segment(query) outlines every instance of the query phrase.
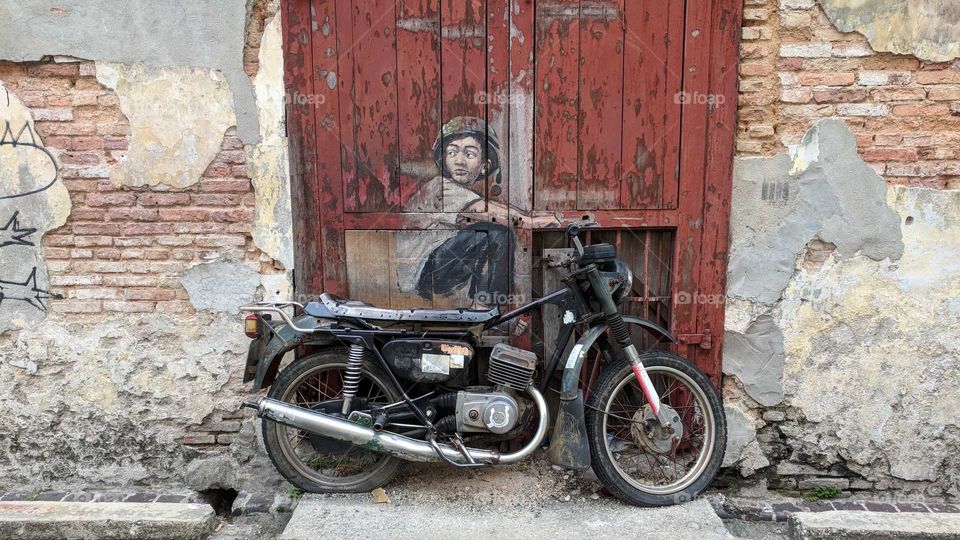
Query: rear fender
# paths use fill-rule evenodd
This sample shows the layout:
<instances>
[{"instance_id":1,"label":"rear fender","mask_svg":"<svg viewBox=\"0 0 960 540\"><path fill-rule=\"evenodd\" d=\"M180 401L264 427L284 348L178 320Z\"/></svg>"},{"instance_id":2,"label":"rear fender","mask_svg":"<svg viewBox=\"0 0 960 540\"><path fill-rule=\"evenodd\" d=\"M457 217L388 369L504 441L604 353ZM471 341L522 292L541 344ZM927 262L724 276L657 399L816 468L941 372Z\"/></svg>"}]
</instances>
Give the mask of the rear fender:
<instances>
[{"instance_id":1,"label":"rear fender","mask_svg":"<svg viewBox=\"0 0 960 540\"><path fill-rule=\"evenodd\" d=\"M296 331L285 324L275 324L268 323L263 325L266 335L251 343L248 355L248 367L255 362L256 368L253 377L253 391L256 392L271 385L275 379L282 359L286 353L302 345L326 346L334 342L334 338L328 334L308 334ZM302 315L294 320L295 325L303 327L309 327L314 325L315 318L308 315ZM245 382L250 379L247 375Z\"/></svg>"}]
</instances>

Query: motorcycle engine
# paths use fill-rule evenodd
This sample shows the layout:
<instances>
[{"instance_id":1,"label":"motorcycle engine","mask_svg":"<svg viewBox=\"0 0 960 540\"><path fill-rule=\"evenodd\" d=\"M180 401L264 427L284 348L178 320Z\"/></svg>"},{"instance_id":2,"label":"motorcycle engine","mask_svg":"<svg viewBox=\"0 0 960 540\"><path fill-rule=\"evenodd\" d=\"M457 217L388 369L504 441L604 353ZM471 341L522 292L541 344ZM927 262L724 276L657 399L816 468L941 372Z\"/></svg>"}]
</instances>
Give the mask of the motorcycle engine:
<instances>
[{"instance_id":1,"label":"motorcycle engine","mask_svg":"<svg viewBox=\"0 0 960 540\"><path fill-rule=\"evenodd\" d=\"M508 432L516 426L519 416L519 407L516 400L508 394L503 392L474 392L460 391L457 396L456 415L457 431L464 432L489 432L497 434L503 434Z\"/></svg>"},{"instance_id":2,"label":"motorcycle engine","mask_svg":"<svg viewBox=\"0 0 960 540\"><path fill-rule=\"evenodd\" d=\"M505 434L517 425L520 414L520 408L512 393L525 391L532 380L538 359L535 353L500 343L491 350L487 380L496 386L493 392L474 392L462 391L457 394L456 415L457 430L463 432L490 432L496 434Z\"/></svg>"}]
</instances>

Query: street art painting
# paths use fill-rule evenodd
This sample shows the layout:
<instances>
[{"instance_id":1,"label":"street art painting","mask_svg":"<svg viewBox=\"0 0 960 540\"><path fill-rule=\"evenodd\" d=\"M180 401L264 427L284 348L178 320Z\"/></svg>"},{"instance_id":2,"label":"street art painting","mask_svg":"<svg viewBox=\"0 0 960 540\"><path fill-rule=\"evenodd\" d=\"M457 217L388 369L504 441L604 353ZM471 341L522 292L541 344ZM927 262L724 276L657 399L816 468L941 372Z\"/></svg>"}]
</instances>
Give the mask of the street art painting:
<instances>
[{"instance_id":1,"label":"street art painting","mask_svg":"<svg viewBox=\"0 0 960 540\"><path fill-rule=\"evenodd\" d=\"M425 299L432 299L435 294L448 295L467 286L466 297L476 304L490 305L509 293L509 277L512 273L512 232L507 226L489 221L471 223L432 246L416 273L415 288L418 294ZM425 203L438 202L444 212L468 213L487 210L501 215L502 221L506 221L507 209L501 205L486 200L487 178L500 175L500 144L496 132L481 119L474 117L456 117L445 123L438 134L433 147L433 158L439 174L420 189L408 203L420 209Z\"/></svg>"},{"instance_id":2,"label":"street art painting","mask_svg":"<svg viewBox=\"0 0 960 540\"><path fill-rule=\"evenodd\" d=\"M41 238L47 231L63 225L70 210L70 200L66 189L60 181L59 166L53 152L45 147L36 130L31 114L14 93L0 82L0 182L0 332L25 327L40 321L47 315L51 299L59 297L50 288L47 268L42 256Z\"/></svg>"}]
</instances>

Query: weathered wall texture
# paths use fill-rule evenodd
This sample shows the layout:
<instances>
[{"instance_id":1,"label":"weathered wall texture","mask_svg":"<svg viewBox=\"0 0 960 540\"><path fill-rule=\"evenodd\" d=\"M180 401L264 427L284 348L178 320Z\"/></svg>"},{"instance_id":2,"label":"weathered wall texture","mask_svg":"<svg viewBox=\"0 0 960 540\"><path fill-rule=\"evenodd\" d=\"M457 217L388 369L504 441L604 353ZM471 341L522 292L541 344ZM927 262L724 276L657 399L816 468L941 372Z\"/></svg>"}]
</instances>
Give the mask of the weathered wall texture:
<instances>
[{"instance_id":1,"label":"weathered wall texture","mask_svg":"<svg viewBox=\"0 0 960 540\"><path fill-rule=\"evenodd\" d=\"M276 2L154 2L149 10L120 9L110 2L26 2L0 7L0 126L9 122L17 144L0 144L0 376L7 381L0 394L0 487L179 485L249 489L279 481L270 467L249 466L264 459L257 450L252 422L238 409L246 387L240 382L248 341L242 334L237 307L259 298L290 297L290 207L283 122L283 72ZM45 190L27 196L20 191L49 184Z\"/></svg>"},{"instance_id":2,"label":"weathered wall texture","mask_svg":"<svg viewBox=\"0 0 960 540\"><path fill-rule=\"evenodd\" d=\"M954 3L934 0L818 0L835 27L844 32L855 31L865 36L874 50L913 55L920 59L935 62L952 60L960 56L960 44L956 37L960 31L960 7Z\"/></svg>"},{"instance_id":3,"label":"weathered wall texture","mask_svg":"<svg viewBox=\"0 0 960 540\"><path fill-rule=\"evenodd\" d=\"M821 0L825 12L812 0L748 0L743 31L738 157L734 172L724 368L731 436L727 465L734 465L741 475L765 479L771 487L803 491L822 485L848 490L879 489L915 497L960 498L960 421L955 412L960 404L958 353L960 346L960 189L957 146L960 136L960 73L957 63L933 63L877 51L913 52L925 59L935 59L931 43L945 56L960 47L960 33L954 30L960 11L930 7L910 25L899 25L881 14L895 4L915 16L921 3ZM849 23L868 37L838 31L831 19L845 32Z\"/></svg>"},{"instance_id":4,"label":"weathered wall texture","mask_svg":"<svg viewBox=\"0 0 960 540\"><path fill-rule=\"evenodd\" d=\"M0 59L18 62L39 60L43 57L60 55L121 64L143 64L152 68L176 66L202 68L219 72L230 86L237 115L239 135L246 144L253 144L258 140L257 115L251 83L244 70L244 49L247 5L243 0L205 0L186 2L175 0L159 0L150 2L148 9L133 9L125 3L108 0L24 0L0 4Z\"/></svg>"}]
</instances>

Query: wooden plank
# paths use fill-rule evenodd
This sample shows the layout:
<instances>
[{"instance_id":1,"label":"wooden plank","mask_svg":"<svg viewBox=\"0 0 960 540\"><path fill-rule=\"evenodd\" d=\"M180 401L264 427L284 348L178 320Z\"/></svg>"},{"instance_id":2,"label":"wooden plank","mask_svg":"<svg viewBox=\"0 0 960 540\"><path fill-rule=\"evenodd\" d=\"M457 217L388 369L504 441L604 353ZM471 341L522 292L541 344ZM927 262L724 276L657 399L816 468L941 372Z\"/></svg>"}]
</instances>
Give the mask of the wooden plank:
<instances>
[{"instance_id":1,"label":"wooden plank","mask_svg":"<svg viewBox=\"0 0 960 540\"><path fill-rule=\"evenodd\" d=\"M441 123L440 110L440 0L404 0L397 6L400 11L397 26L397 65L398 81L400 176L401 202L404 211L421 212L440 211L439 200L434 204L422 197L415 196L438 172L433 158L432 147Z\"/></svg>"},{"instance_id":2,"label":"wooden plank","mask_svg":"<svg viewBox=\"0 0 960 540\"><path fill-rule=\"evenodd\" d=\"M305 103L287 99L286 109L289 138L292 209L294 221L293 234L296 265L295 291L302 294L312 294L322 290L324 266L319 238L314 232L321 229L320 214L316 211L319 206L319 186L316 174L318 166L315 139L315 122L314 109ZM281 4L281 21L284 37L285 92L289 95L313 95L313 58L311 46L310 2L288 0Z\"/></svg>"},{"instance_id":3,"label":"wooden plank","mask_svg":"<svg viewBox=\"0 0 960 540\"><path fill-rule=\"evenodd\" d=\"M708 130L705 136L710 143L707 147L703 219L704 229L701 249L699 287L704 298L710 300L698 314L699 333L711 335L711 350L700 350L700 365L705 366L718 388L721 378L724 319L724 303L729 235L730 202L732 190L732 175L736 122L740 25L742 4L731 0L723 0L715 4L709 32L713 54L710 69L710 89L713 94L724 98L715 100L715 106L709 108Z\"/></svg>"},{"instance_id":4,"label":"wooden plank","mask_svg":"<svg viewBox=\"0 0 960 540\"><path fill-rule=\"evenodd\" d=\"M323 260L323 278L321 290L336 293L345 292L347 281L343 235L343 192L340 144L340 107L337 82L341 72L338 63L339 44L337 40L335 5L331 2L312 0L311 40L313 60L312 78L314 93L323 99L307 100L307 105L316 117L315 133L312 144L318 156L316 163L316 177L309 207L320 223L320 227L309 229L308 237L316 250L313 257ZM320 153L319 149L332 149ZM318 229L322 234L315 234Z\"/></svg>"},{"instance_id":5,"label":"wooden plank","mask_svg":"<svg viewBox=\"0 0 960 540\"><path fill-rule=\"evenodd\" d=\"M353 22L354 88L353 99L356 127L356 161L357 165L356 210L361 212L374 211L397 211L400 202L398 112L396 70L397 56L395 33L397 16L395 2L388 0L365 0L353 3Z\"/></svg>"},{"instance_id":6,"label":"wooden plank","mask_svg":"<svg viewBox=\"0 0 960 540\"><path fill-rule=\"evenodd\" d=\"M464 116L480 118L486 122L487 85L486 80L486 0L441 0L441 122L445 123L456 117ZM443 200L443 212L460 212L459 203ZM484 192L486 185L480 186Z\"/></svg>"},{"instance_id":7,"label":"wooden plank","mask_svg":"<svg viewBox=\"0 0 960 540\"><path fill-rule=\"evenodd\" d=\"M364 301L377 306L390 306L389 272L383 263L389 259L390 240L391 232L372 230L368 231L346 231L345 236L346 256L350 298Z\"/></svg>"},{"instance_id":8,"label":"wooden plank","mask_svg":"<svg viewBox=\"0 0 960 540\"><path fill-rule=\"evenodd\" d=\"M441 96L442 121L445 122L454 117L461 116L471 116L485 119L486 63L485 43L486 39L486 0L443 0L441 10L441 75L442 79Z\"/></svg>"},{"instance_id":9,"label":"wooden plank","mask_svg":"<svg viewBox=\"0 0 960 540\"><path fill-rule=\"evenodd\" d=\"M579 131L580 135L578 160L579 176L577 209L620 209L620 185L623 117L622 86L624 73L623 56L624 28L622 22L624 0L610 0L603 2L581 1L580 24Z\"/></svg>"},{"instance_id":10,"label":"wooden plank","mask_svg":"<svg viewBox=\"0 0 960 540\"><path fill-rule=\"evenodd\" d=\"M680 92L683 70L683 2L644 3L628 2L625 7L625 36L623 96L624 105L621 196L622 206L626 208L674 208L676 204L680 134Z\"/></svg>"},{"instance_id":11,"label":"wooden plank","mask_svg":"<svg viewBox=\"0 0 960 540\"><path fill-rule=\"evenodd\" d=\"M354 212L358 210L357 151L356 145L357 133L356 111L353 97L355 90L355 64L353 24L353 8L351 0L335 0L338 67L338 97L340 113L340 151L341 173L340 186L334 185L332 181L323 187L342 192L344 212Z\"/></svg>"},{"instance_id":12,"label":"wooden plank","mask_svg":"<svg viewBox=\"0 0 960 540\"><path fill-rule=\"evenodd\" d=\"M678 206L679 216L675 242L674 265L674 283L673 328L676 334L697 334L697 299L700 267L704 183L708 125L706 105L694 102L682 108L681 145L682 149ZM686 5L683 91L690 95L708 95L709 89L710 42L705 31L710 25L713 3L721 0L689 0ZM698 345L677 345L678 353L695 362L702 368L712 369L712 365L701 365Z\"/></svg>"},{"instance_id":13,"label":"wooden plank","mask_svg":"<svg viewBox=\"0 0 960 540\"><path fill-rule=\"evenodd\" d=\"M487 122L498 135L500 148L499 159L500 163L499 172L488 177L487 193L488 201L506 208L509 203L509 173L511 157L510 148L510 71L509 24L510 0L487 0L486 13L486 47L487 51L486 72L487 96L486 101L487 113ZM503 222L506 215L497 221Z\"/></svg>"},{"instance_id":14,"label":"wooden plank","mask_svg":"<svg viewBox=\"0 0 960 540\"><path fill-rule=\"evenodd\" d=\"M578 125L580 50L579 0L559 0L551 3L538 3L536 10L536 33L535 54L537 65L534 90L536 102L535 117L536 163L534 167L534 209L541 210L574 209L576 205L579 136Z\"/></svg>"},{"instance_id":15,"label":"wooden plank","mask_svg":"<svg viewBox=\"0 0 960 540\"><path fill-rule=\"evenodd\" d=\"M510 21L510 151L509 188L510 222L516 236L514 279L511 287L513 300L509 307L515 307L519 304L532 299L531 281L533 228L529 222L529 213L532 209L533 198L534 128L534 30L535 6L531 1L511 0L509 13ZM510 323L510 338L513 345L531 350L531 317L525 316Z\"/></svg>"}]
</instances>

